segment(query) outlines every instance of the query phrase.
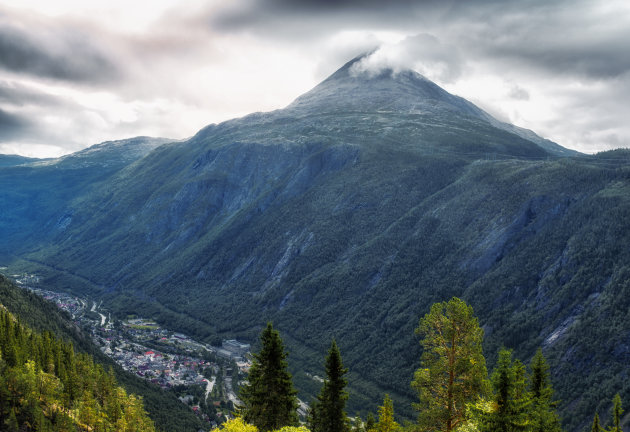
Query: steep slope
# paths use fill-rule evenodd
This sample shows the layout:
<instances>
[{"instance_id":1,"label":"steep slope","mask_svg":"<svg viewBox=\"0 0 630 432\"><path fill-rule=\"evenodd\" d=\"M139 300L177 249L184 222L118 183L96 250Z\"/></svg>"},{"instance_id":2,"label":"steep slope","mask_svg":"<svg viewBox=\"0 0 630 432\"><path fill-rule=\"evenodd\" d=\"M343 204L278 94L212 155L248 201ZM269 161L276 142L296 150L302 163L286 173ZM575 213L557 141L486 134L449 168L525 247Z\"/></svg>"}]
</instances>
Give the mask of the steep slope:
<instances>
[{"instance_id":1,"label":"steep slope","mask_svg":"<svg viewBox=\"0 0 630 432\"><path fill-rule=\"evenodd\" d=\"M355 59L284 110L250 116L206 127L189 140L160 147L66 204L73 217L37 250L22 254L18 263L47 276L48 284L101 296L121 313L142 311L200 338L220 334L253 341L266 320L273 319L292 351L291 362L302 395L314 394L320 387L308 374L321 374L321 359L333 335L351 372L350 412L373 407L385 391L394 394L398 411L412 418L409 402L415 398L408 385L419 360L419 345L412 331L432 303L458 295L472 303L486 331L486 354L491 364L500 345L516 348L516 355L526 361L541 344L552 363L563 409L574 414L564 421L573 430L585 423L601 400L610 400L610 390L630 396L630 389L617 386L609 375L627 370L623 335L630 334L630 325L620 321L611 326L602 317L627 313L621 297L626 283L628 196L629 172L625 153L588 157L558 158L572 153L525 131L500 123L470 103L448 93L414 72L363 74L352 68L361 59Z\"/></svg>"},{"instance_id":2,"label":"steep slope","mask_svg":"<svg viewBox=\"0 0 630 432\"><path fill-rule=\"evenodd\" d=\"M145 155L153 149L171 140L160 138L137 137L128 140L105 142L76 153L56 159L32 159L0 154L0 182L2 189L0 196L0 236L4 241L0 243L0 256L37 246L41 241L65 226L72 219L72 212L68 206L69 202L77 196L88 194L92 186L107 179L119 170Z\"/></svg>"}]
</instances>

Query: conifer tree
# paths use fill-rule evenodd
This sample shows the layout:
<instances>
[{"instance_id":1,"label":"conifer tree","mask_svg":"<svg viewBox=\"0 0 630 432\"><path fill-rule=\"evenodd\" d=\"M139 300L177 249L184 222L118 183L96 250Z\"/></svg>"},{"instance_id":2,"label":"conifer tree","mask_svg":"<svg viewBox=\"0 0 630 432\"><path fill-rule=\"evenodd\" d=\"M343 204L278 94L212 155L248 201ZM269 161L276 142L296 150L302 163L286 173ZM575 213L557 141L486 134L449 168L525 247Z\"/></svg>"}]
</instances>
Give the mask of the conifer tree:
<instances>
[{"instance_id":1,"label":"conifer tree","mask_svg":"<svg viewBox=\"0 0 630 432\"><path fill-rule=\"evenodd\" d=\"M540 348L539 348L532 360L531 365L532 376L530 389L532 398L531 412L530 416L532 424L532 432L561 432L561 427L560 422L554 408L556 404L552 401L553 391L549 378L549 368Z\"/></svg>"},{"instance_id":2,"label":"conifer tree","mask_svg":"<svg viewBox=\"0 0 630 432\"><path fill-rule=\"evenodd\" d=\"M333 340L326 359L326 378L320 393L312 406L310 424L312 432L347 432L349 429L347 416L344 410L346 402L348 398L348 393L344 390L347 384L347 380L343 377L348 371L343 365L340 353L335 340Z\"/></svg>"},{"instance_id":3,"label":"conifer tree","mask_svg":"<svg viewBox=\"0 0 630 432\"><path fill-rule=\"evenodd\" d=\"M370 411L367 416L366 421L364 428L364 432L369 432L375 429L376 425L376 421L373 414Z\"/></svg>"},{"instance_id":4,"label":"conifer tree","mask_svg":"<svg viewBox=\"0 0 630 432\"><path fill-rule=\"evenodd\" d=\"M621 399L619 394L616 394L613 399L613 406L612 410L613 418L613 426L610 432L622 432L620 425L620 421L623 410L621 404Z\"/></svg>"},{"instance_id":5,"label":"conifer tree","mask_svg":"<svg viewBox=\"0 0 630 432\"><path fill-rule=\"evenodd\" d=\"M256 426L262 432L278 429L284 426L298 426L297 403L296 391L293 386L291 375L287 369L286 353L281 339L277 330L273 330L273 325L269 322L261 334L261 351L255 354L248 378L248 384L241 388L240 397L243 402L241 409L245 421Z\"/></svg>"},{"instance_id":6,"label":"conifer tree","mask_svg":"<svg viewBox=\"0 0 630 432\"><path fill-rule=\"evenodd\" d=\"M429 312L421 319L416 332L424 337L421 343L423 350L420 369L415 372L412 387L418 391L420 402L414 405L419 411L418 421L422 429L451 432L466 421L467 404L486 394L488 389L486 364L482 351L483 330L479 326L472 308L458 298L454 298L447 302L434 304Z\"/></svg>"},{"instance_id":7,"label":"conifer tree","mask_svg":"<svg viewBox=\"0 0 630 432\"><path fill-rule=\"evenodd\" d=\"M393 403L391 399L388 394L385 394L383 405L378 408L379 414L379 419L374 428L374 431L379 432L394 432L400 428L399 424L394 420L394 412Z\"/></svg>"},{"instance_id":8,"label":"conifer tree","mask_svg":"<svg viewBox=\"0 0 630 432\"><path fill-rule=\"evenodd\" d=\"M603 430L604 429L600 426L600 422L599 415L596 413L594 417L593 423L591 428L591 432L602 432Z\"/></svg>"},{"instance_id":9,"label":"conifer tree","mask_svg":"<svg viewBox=\"0 0 630 432\"><path fill-rule=\"evenodd\" d=\"M528 415L531 398L526 390L525 377L525 368L519 360L512 362L512 354L510 350L502 349L499 353L499 359L495 370L492 375L491 380L494 391L494 400L495 410L487 414L484 420L482 429L491 432L515 432L526 431L530 426Z\"/></svg>"}]
</instances>

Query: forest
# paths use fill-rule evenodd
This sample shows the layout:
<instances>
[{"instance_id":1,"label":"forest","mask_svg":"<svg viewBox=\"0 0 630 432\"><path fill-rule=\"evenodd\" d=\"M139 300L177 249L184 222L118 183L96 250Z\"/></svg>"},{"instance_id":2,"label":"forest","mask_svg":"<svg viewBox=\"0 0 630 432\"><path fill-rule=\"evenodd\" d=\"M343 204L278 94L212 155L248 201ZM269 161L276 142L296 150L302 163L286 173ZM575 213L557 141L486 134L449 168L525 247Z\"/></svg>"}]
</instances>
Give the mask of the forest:
<instances>
[{"instance_id":1,"label":"forest","mask_svg":"<svg viewBox=\"0 0 630 432\"><path fill-rule=\"evenodd\" d=\"M106 371L87 354L76 354L72 344L61 341L49 332L38 333L20 323L18 319L2 307L0 311L0 423L6 431L81 431L85 430L100 431L155 431L153 421L146 415L141 398L128 394L117 382L111 369Z\"/></svg>"},{"instance_id":2,"label":"forest","mask_svg":"<svg viewBox=\"0 0 630 432\"><path fill-rule=\"evenodd\" d=\"M240 416L215 431L238 432L299 431L326 432L454 432L562 432L561 421L556 411L557 402L554 398L550 377L549 367L541 349L536 352L528 368L506 348L500 348L494 371L489 376L482 348L483 332L471 307L454 296L450 301L434 304L426 315L420 319L416 332L420 337L423 350L420 367L416 370L410 386L417 392L418 400L413 406L417 412L417 421L401 425L395 421L393 402L387 394L378 410L378 421L371 412L365 422L360 418L349 418L344 408L348 398L346 373L336 341L332 341L325 363L326 376L319 394L310 407L306 423L308 429L300 424L296 411L298 403L288 370L287 355L278 331L269 323L260 336L262 349L254 357L248 383L242 388ZM621 432L623 410L619 394L613 397L609 428L603 428L598 412L594 414L591 432Z\"/></svg>"},{"instance_id":3,"label":"forest","mask_svg":"<svg viewBox=\"0 0 630 432\"><path fill-rule=\"evenodd\" d=\"M242 386L240 395L243 405L235 408L236 417L221 425L217 431L236 432L276 431L291 432L420 432L424 431L499 432L562 432L562 422L556 410L558 402L554 397L549 366L540 348L527 366L514 357L511 350L500 347L492 374L488 372L482 347L484 334L471 306L454 296L450 301L434 304L426 315L420 319L416 331L422 350L419 367L410 379L410 386L418 397L413 407L417 416L416 421L397 423L392 399L386 393L376 415L368 412L365 420L358 415L351 417L346 413L346 403L351 395L346 390L348 369L344 367L340 348L333 338L324 363L325 378L318 396L310 402L307 418L299 419L297 394L288 367L288 354L278 331L269 322L260 335L260 351L254 354L248 381ZM163 416L170 417L170 423L146 413L142 398L130 393L120 385L114 369L104 367L89 354L77 351L68 338L73 326L51 319L53 310L47 315L55 332L34 329L22 321L22 315L9 310L3 303L11 305L13 310L30 311L25 318L46 321L33 298L29 301L15 299L26 292L8 284L4 277L0 311L0 424L3 431L148 431L159 430L177 430L177 422L182 430L197 430L166 403L159 405ZM591 432L622 432L622 401L618 394L613 397L609 414L601 410L593 413Z\"/></svg>"}]
</instances>

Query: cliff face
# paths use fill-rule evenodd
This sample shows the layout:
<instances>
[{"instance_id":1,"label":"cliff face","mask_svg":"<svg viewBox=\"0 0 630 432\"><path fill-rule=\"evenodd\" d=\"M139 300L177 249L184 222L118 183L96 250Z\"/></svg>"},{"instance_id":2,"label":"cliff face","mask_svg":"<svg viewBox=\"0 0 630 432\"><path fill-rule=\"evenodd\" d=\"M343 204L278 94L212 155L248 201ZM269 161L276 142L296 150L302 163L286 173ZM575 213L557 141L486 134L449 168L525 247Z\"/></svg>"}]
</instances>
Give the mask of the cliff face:
<instances>
[{"instance_id":1,"label":"cliff face","mask_svg":"<svg viewBox=\"0 0 630 432\"><path fill-rule=\"evenodd\" d=\"M357 58L284 110L250 116L206 127L188 141L164 145L88 185L68 189L55 207L41 203L51 221L44 233L29 235L32 250L23 249L19 256L48 276L51 283L105 297L118 312L143 311L202 338L217 333L253 340L266 321L272 319L292 349L292 361L298 386L305 392L316 392L319 386L307 375L320 373L321 357L335 335L352 376L351 410L373 406L386 391L398 398L397 410L411 418L409 383L419 360L419 345L412 331L432 303L459 296L471 303L486 331L486 356L492 364L501 344L513 348L525 362L541 344L550 357L564 410L580 407L580 415L565 420L574 429L591 416L599 400L609 400L613 379L602 377L601 371L627 371L625 337L630 331L624 319L612 323L605 317L623 314L627 275L630 198L627 169L619 153L613 156L558 158L570 152L527 131L501 124L470 103L448 93L415 73L366 75L352 72ZM8 217L3 228L11 230Z\"/></svg>"}]
</instances>

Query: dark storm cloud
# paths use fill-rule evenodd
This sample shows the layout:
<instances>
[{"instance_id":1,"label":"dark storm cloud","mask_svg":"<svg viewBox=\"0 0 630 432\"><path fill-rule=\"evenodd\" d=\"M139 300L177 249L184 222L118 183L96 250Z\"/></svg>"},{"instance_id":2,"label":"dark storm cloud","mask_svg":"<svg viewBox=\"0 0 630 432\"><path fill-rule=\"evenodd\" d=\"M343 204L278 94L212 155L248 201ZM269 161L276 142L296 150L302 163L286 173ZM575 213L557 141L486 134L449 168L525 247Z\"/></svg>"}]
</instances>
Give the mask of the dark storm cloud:
<instances>
[{"instance_id":1,"label":"dark storm cloud","mask_svg":"<svg viewBox=\"0 0 630 432\"><path fill-rule=\"evenodd\" d=\"M88 34L80 29L67 28L61 24L53 27L42 27L39 22L20 22L19 18L3 12L0 17L0 68L13 72L57 80L69 81L85 83L105 83L114 81L120 77L120 71L116 64L116 60L107 54L104 50L91 40Z\"/></svg>"},{"instance_id":2,"label":"dark storm cloud","mask_svg":"<svg viewBox=\"0 0 630 432\"><path fill-rule=\"evenodd\" d=\"M18 139L21 137L29 134L31 125L29 121L19 116L0 109L0 142Z\"/></svg>"},{"instance_id":3,"label":"dark storm cloud","mask_svg":"<svg viewBox=\"0 0 630 432\"><path fill-rule=\"evenodd\" d=\"M537 68L550 72L593 79L607 79L620 76L630 70L630 25L626 16L618 15L613 7L609 11L595 2L578 1L573 4L561 2L535 6L520 11L514 10L510 13L495 15L489 13L485 15L485 23L476 26L464 25L466 36L462 41L473 53L491 59L505 62L506 66ZM482 15L478 14L477 19L480 24Z\"/></svg>"},{"instance_id":4,"label":"dark storm cloud","mask_svg":"<svg viewBox=\"0 0 630 432\"><path fill-rule=\"evenodd\" d=\"M630 68L630 25L619 21L614 9L610 12L600 10L602 3L584 0L560 0L552 2L537 0L505 1L499 0L452 0L440 1L396 0L392 1L362 0L260 0L233 2L221 11L214 10L205 16L204 22L219 31L245 31L286 40L290 39L297 43L308 41L345 29L363 29L400 31L409 35L425 33L433 35L447 45L458 46L477 59L488 59L509 67L521 67L525 65L545 71L583 77L605 79L621 75ZM607 22L618 24L601 25Z\"/></svg>"},{"instance_id":5,"label":"dark storm cloud","mask_svg":"<svg viewBox=\"0 0 630 432\"><path fill-rule=\"evenodd\" d=\"M52 95L35 90L16 82L0 81L0 105L8 106L6 105L21 107L27 105L37 105L51 107L65 105L65 103L57 97Z\"/></svg>"}]
</instances>

